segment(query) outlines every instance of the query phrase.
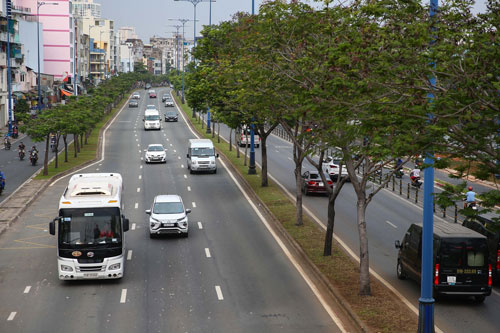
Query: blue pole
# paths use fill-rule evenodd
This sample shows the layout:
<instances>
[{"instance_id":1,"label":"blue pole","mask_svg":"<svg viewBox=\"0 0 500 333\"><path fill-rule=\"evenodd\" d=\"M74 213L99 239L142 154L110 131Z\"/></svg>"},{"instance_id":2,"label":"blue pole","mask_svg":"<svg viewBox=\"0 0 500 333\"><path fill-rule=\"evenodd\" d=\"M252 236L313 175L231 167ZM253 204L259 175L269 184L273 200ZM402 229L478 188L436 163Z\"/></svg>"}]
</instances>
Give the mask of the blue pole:
<instances>
[{"instance_id":1,"label":"blue pole","mask_svg":"<svg viewBox=\"0 0 500 333\"><path fill-rule=\"evenodd\" d=\"M251 10L252 8L252 13L250 14L254 15L254 0L252 0L252 6Z\"/></svg>"},{"instance_id":2,"label":"blue pole","mask_svg":"<svg viewBox=\"0 0 500 333\"><path fill-rule=\"evenodd\" d=\"M193 3L194 7L194 47L196 47L196 7L197 3Z\"/></svg>"},{"instance_id":3,"label":"blue pole","mask_svg":"<svg viewBox=\"0 0 500 333\"><path fill-rule=\"evenodd\" d=\"M421 287L421 296L419 299L419 321L418 332L426 332L424 333L434 332L434 308L433 287L433 198L434 176L434 169L433 167L434 159L432 154L427 151L424 164L429 165L424 172L424 193L423 216L422 249L422 264ZM430 0L430 17L433 18L438 10L438 0ZM432 76L429 80L432 88L436 83L436 78ZM428 96L431 103L432 103L434 96L431 92Z\"/></svg>"},{"instance_id":4,"label":"blue pole","mask_svg":"<svg viewBox=\"0 0 500 333\"><path fill-rule=\"evenodd\" d=\"M248 174L256 174L255 157L254 133L254 119L252 116L250 127L250 158L249 165ZM254 0L252 0L252 15L254 15Z\"/></svg>"},{"instance_id":5,"label":"blue pole","mask_svg":"<svg viewBox=\"0 0 500 333\"><path fill-rule=\"evenodd\" d=\"M7 42L7 59L8 71L7 75L8 91L8 118L9 116L8 124L8 135L11 136L12 134L12 129L13 115L12 111L11 90L11 71L10 48L10 33L11 11L11 0L7 0Z\"/></svg>"}]
</instances>

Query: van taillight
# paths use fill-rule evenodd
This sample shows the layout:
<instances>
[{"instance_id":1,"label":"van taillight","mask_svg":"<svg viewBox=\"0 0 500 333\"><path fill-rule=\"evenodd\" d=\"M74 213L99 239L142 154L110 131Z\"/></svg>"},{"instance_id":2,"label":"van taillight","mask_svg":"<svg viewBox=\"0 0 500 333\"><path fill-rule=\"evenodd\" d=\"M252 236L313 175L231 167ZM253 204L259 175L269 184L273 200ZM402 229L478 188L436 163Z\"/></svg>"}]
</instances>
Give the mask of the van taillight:
<instances>
[{"instance_id":1,"label":"van taillight","mask_svg":"<svg viewBox=\"0 0 500 333\"><path fill-rule=\"evenodd\" d=\"M489 264L488 281L488 286L492 286L492 271L491 264Z\"/></svg>"},{"instance_id":2,"label":"van taillight","mask_svg":"<svg viewBox=\"0 0 500 333\"><path fill-rule=\"evenodd\" d=\"M496 268L499 269L500 269L500 250L498 250L497 253L497 259Z\"/></svg>"},{"instance_id":3,"label":"van taillight","mask_svg":"<svg viewBox=\"0 0 500 333\"><path fill-rule=\"evenodd\" d=\"M439 264L435 264L435 270L434 281L434 285L438 285L439 283Z\"/></svg>"}]
</instances>

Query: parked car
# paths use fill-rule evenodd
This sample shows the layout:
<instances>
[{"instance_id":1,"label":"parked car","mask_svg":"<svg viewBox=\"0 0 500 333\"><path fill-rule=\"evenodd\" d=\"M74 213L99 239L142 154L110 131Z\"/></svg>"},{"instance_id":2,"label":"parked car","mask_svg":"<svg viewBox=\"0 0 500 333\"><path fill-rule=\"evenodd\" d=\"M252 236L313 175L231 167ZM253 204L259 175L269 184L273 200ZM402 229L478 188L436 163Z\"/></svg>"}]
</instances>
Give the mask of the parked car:
<instances>
[{"instance_id":1,"label":"parked car","mask_svg":"<svg viewBox=\"0 0 500 333\"><path fill-rule=\"evenodd\" d=\"M169 94L166 93L162 95L162 102L166 102L164 101L169 100L171 99Z\"/></svg>"},{"instance_id":2,"label":"parked car","mask_svg":"<svg viewBox=\"0 0 500 333\"><path fill-rule=\"evenodd\" d=\"M137 100L133 99L129 101L129 105L130 109L132 107L137 107L139 106L139 102L138 104Z\"/></svg>"},{"instance_id":3,"label":"parked car","mask_svg":"<svg viewBox=\"0 0 500 333\"><path fill-rule=\"evenodd\" d=\"M242 126L237 128L236 128L235 132L236 136L236 144L243 147L246 145L250 146L251 142L250 132L250 128L245 125ZM254 147L257 148L261 145L260 144L261 140L259 135L254 131Z\"/></svg>"},{"instance_id":4,"label":"parked car","mask_svg":"<svg viewBox=\"0 0 500 333\"><path fill-rule=\"evenodd\" d=\"M178 115L176 111L167 111L164 116L165 116L165 122L171 122L169 121L177 122L178 120Z\"/></svg>"},{"instance_id":5,"label":"parked car","mask_svg":"<svg viewBox=\"0 0 500 333\"><path fill-rule=\"evenodd\" d=\"M492 289L492 267L488 260L489 254L487 240L485 236L458 224L442 222L435 222L433 232L433 260L432 264L433 276L433 298L438 299L440 295L450 295L473 296L478 303L484 301L485 297L491 295ZM420 284L421 278L422 252L422 224L412 224L407 231L401 242L396 239L395 246L398 250L398 254L396 272L399 279L411 278Z\"/></svg>"},{"instance_id":6,"label":"parked car","mask_svg":"<svg viewBox=\"0 0 500 333\"><path fill-rule=\"evenodd\" d=\"M145 162L148 163L152 163L156 162L161 163L166 163L166 151L162 144L150 144L147 149L145 153Z\"/></svg>"},{"instance_id":7,"label":"parked car","mask_svg":"<svg viewBox=\"0 0 500 333\"><path fill-rule=\"evenodd\" d=\"M149 98L157 98L157 94L156 94L155 90L151 89L148 93L149 93Z\"/></svg>"},{"instance_id":8,"label":"parked car","mask_svg":"<svg viewBox=\"0 0 500 333\"><path fill-rule=\"evenodd\" d=\"M165 101L165 107L174 107L174 102L170 100L166 100L168 101Z\"/></svg>"},{"instance_id":9,"label":"parked car","mask_svg":"<svg viewBox=\"0 0 500 333\"><path fill-rule=\"evenodd\" d=\"M488 241L488 245L490 256L490 262L492 269L493 280L500 283L500 222L494 221L494 214L484 214L466 218L464 222L463 221L463 226L475 231L487 237Z\"/></svg>"},{"instance_id":10,"label":"parked car","mask_svg":"<svg viewBox=\"0 0 500 333\"><path fill-rule=\"evenodd\" d=\"M305 171L302 176L302 192L306 195L313 193L324 194L328 194L327 189L324 183L321 178L320 174L316 171ZM325 173L325 177L327 180L327 185L333 188L333 183L330 179L329 175Z\"/></svg>"},{"instance_id":11,"label":"parked car","mask_svg":"<svg viewBox=\"0 0 500 333\"><path fill-rule=\"evenodd\" d=\"M336 181L339 175L339 171L341 167L341 161L339 160L334 159L330 156L328 156L323 162L323 168L324 172L328 174L330 176L331 180ZM348 173L346 168L345 165L342 165L342 169L340 172L341 177L348 177Z\"/></svg>"},{"instance_id":12,"label":"parked car","mask_svg":"<svg viewBox=\"0 0 500 333\"><path fill-rule=\"evenodd\" d=\"M191 213L191 209L186 209L180 196L178 195L173 194L169 195L157 195L154 199L151 209L144 211L150 216L149 221L149 225L150 237L153 238L158 235L165 234L179 234L185 237L188 237L188 218L187 214Z\"/></svg>"},{"instance_id":13,"label":"parked car","mask_svg":"<svg viewBox=\"0 0 500 333\"><path fill-rule=\"evenodd\" d=\"M135 93L132 95L132 99L140 99L140 94L139 93Z\"/></svg>"}]
</instances>

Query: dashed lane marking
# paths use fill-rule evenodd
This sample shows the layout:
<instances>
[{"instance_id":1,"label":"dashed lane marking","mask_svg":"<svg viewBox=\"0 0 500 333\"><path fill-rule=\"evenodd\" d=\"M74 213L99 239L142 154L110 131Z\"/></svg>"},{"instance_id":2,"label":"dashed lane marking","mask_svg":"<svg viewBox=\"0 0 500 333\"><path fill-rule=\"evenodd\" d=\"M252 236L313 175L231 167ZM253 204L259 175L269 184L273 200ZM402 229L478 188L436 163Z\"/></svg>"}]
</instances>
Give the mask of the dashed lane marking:
<instances>
[{"instance_id":1,"label":"dashed lane marking","mask_svg":"<svg viewBox=\"0 0 500 333\"><path fill-rule=\"evenodd\" d=\"M187 179L187 175L184 175L184 178Z\"/></svg>"},{"instance_id":2,"label":"dashed lane marking","mask_svg":"<svg viewBox=\"0 0 500 333\"><path fill-rule=\"evenodd\" d=\"M181 164L181 168L184 168L184 166L185 165Z\"/></svg>"},{"instance_id":3,"label":"dashed lane marking","mask_svg":"<svg viewBox=\"0 0 500 333\"><path fill-rule=\"evenodd\" d=\"M385 222L394 228L396 228L398 227L389 221L387 219Z\"/></svg>"},{"instance_id":4,"label":"dashed lane marking","mask_svg":"<svg viewBox=\"0 0 500 333\"><path fill-rule=\"evenodd\" d=\"M26 294L28 294L30 292L31 286L26 286L23 293Z\"/></svg>"},{"instance_id":5,"label":"dashed lane marking","mask_svg":"<svg viewBox=\"0 0 500 333\"><path fill-rule=\"evenodd\" d=\"M132 258L132 250L128 250L127 259L129 262Z\"/></svg>"},{"instance_id":6,"label":"dashed lane marking","mask_svg":"<svg viewBox=\"0 0 500 333\"><path fill-rule=\"evenodd\" d=\"M191 187L189 186L187 186L187 190L190 191L191 191Z\"/></svg>"},{"instance_id":7,"label":"dashed lane marking","mask_svg":"<svg viewBox=\"0 0 500 333\"><path fill-rule=\"evenodd\" d=\"M198 226L198 227L200 230L203 229L203 226L201 222L197 222Z\"/></svg>"},{"instance_id":8,"label":"dashed lane marking","mask_svg":"<svg viewBox=\"0 0 500 333\"><path fill-rule=\"evenodd\" d=\"M179 155L178 157L179 161L181 158Z\"/></svg>"},{"instance_id":9,"label":"dashed lane marking","mask_svg":"<svg viewBox=\"0 0 500 333\"><path fill-rule=\"evenodd\" d=\"M138 203L135 203L134 208L137 209L138 209Z\"/></svg>"},{"instance_id":10,"label":"dashed lane marking","mask_svg":"<svg viewBox=\"0 0 500 333\"><path fill-rule=\"evenodd\" d=\"M205 253L207 258L211 258L211 254L209 248L205 248Z\"/></svg>"},{"instance_id":11,"label":"dashed lane marking","mask_svg":"<svg viewBox=\"0 0 500 333\"><path fill-rule=\"evenodd\" d=\"M140 192L140 188L137 188L137 192Z\"/></svg>"},{"instance_id":12,"label":"dashed lane marking","mask_svg":"<svg viewBox=\"0 0 500 333\"><path fill-rule=\"evenodd\" d=\"M8 318L7 317L7 321L12 321L15 317L17 313L18 312L11 312Z\"/></svg>"},{"instance_id":13,"label":"dashed lane marking","mask_svg":"<svg viewBox=\"0 0 500 333\"><path fill-rule=\"evenodd\" d=\"M196 208L196 203L194 202L192 202L192 207L195 208Z\"/></svg>"},{"instance_id":14,"label":"dashed lane marking","mask_svg":"<svg viewBox=\"0 0 500 333\"><path fill-rule=\"evenodd\" d=\"M215 286L215 289L217 294L218 300L222 300L224 299L223 296L220 286Z\"/></svg>"},{"instance_id":15,"label":"dashed lane marking","mask_svg":"<svg viewBox=\"0 0 500 333\"><path fill-rule=\"evenodd\" d=\"M141 169L144 167L141 165L140 168Z\"/></svg>"},{"instance_id":16,"label":"dashed lane marking","mask_svg":"<svg viewBox=\"0 0 500 333\"><path fill-rule=\"evenodd\" d=\"M127 289L122 289L120 300L120 303L125 303L126 301Z\"/></svg>"},{"instance_id":17,"label":"dashed lane marking","mask_svg":"<svg viewBox=\"0 0 500 333\"><path fill-rule=\"evenodd\" d=\"M140 175L139 174L138 179L142 179L142 175Z\"/></svg>"},{"instance_id":18,"label":"dashed lane marking","mask_svg":"<svg viewBox=\"0 0 500 333\"><path fill-rule=\"evenodd\" d=\"M136 223L132 223L131 230L135 230L136 228Z\"/></svg>"}]
</instances>

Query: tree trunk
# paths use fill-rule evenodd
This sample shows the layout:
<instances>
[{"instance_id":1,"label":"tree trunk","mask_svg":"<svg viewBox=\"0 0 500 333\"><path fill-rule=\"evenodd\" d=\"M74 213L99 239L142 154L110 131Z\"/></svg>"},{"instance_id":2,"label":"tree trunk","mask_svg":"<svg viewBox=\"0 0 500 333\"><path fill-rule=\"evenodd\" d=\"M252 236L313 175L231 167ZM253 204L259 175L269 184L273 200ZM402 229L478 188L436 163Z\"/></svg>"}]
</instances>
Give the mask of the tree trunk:
<instances>
[{"instance_id":1,"label":"tree trunk","mask_svg":"<svg viewBox=\"0 0 500 333\"><path fill-rule=\"evenodd\" d=\"M298 164L296 160L296 165L294 170L296 181L296 226L302 226L303 224L303 220L302 195L301 187L302 183L301 171L302 165L301 160Z\"/></svg>"},{"instance_id":2,"label":"tree trunk","mask_svg":"<svg viewBox=\"0 0 500 333\"><path fill-rule=\"evenodd\" d=\"M219 144L220 142L220 123L221 122L217 121L217 138Z\"/></svg>"},{"instance_id":3,"label":"tree trunk","mask_svg":"<svg viewBox=\"0 0 500 333\"><path fill-rule=\"evenodd\" d=\"M232 151L232 133L233 129L231 128L230 127L229 142L229 151Z\"/></svg>"},{"instance_id":4,"label":"tree trunk","mask_svg":"<svg viewBox=\"0 0 500 333\"><path fill-rule=\"evenodd\" d=\"M246 140L245 148L244 153L244 166L247 166L247 157L248 145L249 147L248 142L248 134L245 134Z\"/></svg>"},{"instance_id":5,"label":"tree trunk","mask_svg":"<svg viewBox=\"0 0 500 333\"><path fill-rule=\"evenodd\" d=\"M268 181L267 160L267 148L266 144L267 136L263 135L265 136L260 136L261 138L261 142L260 146L261 150L261 157L262 169L261 174L262 172L261 179L261 186L263 187L267 187L268 185Z\"/></svg>"},{"instance_id":6,"label":"tree trunk","mask_svg":"<svg viewBox=\"0 0 500 333\"><path fill-rule=\"evenodd\" d=\"M55 145L56 149L55 154L55 167L57 170L58 166L58 151L59 141L61 136L60 133L57 133L56 136L56 141Z\"/></svg>"},{"instance_id":7,"label":"tree trunk","mask_svg":"<svg viewBox=\"0 0 500 333\"><path fill-rule=\"evenodd\" d=\"M327 227L325 237L324 252L323 256L329 256L332 254L333 236L335 216L335 202L336 196L333 192L328 194L328 209L327 216L328 220L327 223Z\"/></svg>"},{"instance_id":8,"label":"tree trunk","mask_svg":"<svg viewBox=\"0 0 500 333\"><path fill-rule=\"evenodd\" d=\"M84 133L81 133L80 136L80 144L79 148L83 148L83 143Z\"/></svg>"},{"instance_id":9,"label":"tree trunk","mask_svg":"<svg viewBox=\"0 0 500 333\"><path fill-rule=\"evenodd\" d=\"M215 123L212 119L212 138L216 137L215 136Z\"/></svg>"},{"instance_id":10,"label":"tree trunk","mask_svg":"<svg viewBox=\"0 0 500 333\"><path fill-rule=\"evenodd\" d=\"M63 136L64 148L65 154L65 158L64 162L68 162L68 151L67 138L67 134L64 134Z\"/></svg>"},{"instance_id":11,"label":"tree trunk","mask_svg":"<svg viewBox=\"0 0 500 333\"><path fill-rule=\"evenodd\" d=\"M234 134L235 132L235 139L237 154L237 158L240 158L240 151L239 147L240 149L236 136L237 136L237 132L235 130Z\"/></svg>"},{"instance_id":12,"label":"tree trunk","mask_svg":"<svg viewBox=\"0 0 500 333\"><path fill-rule=\"evenodd\" d=\"M74 158L77 158L78 148L78 138L76 134L73 134L73 138L74 150Z\"/></svg>"},{"instance_id":13,"label":"tree trunk","mask_svg":"<svg viewBox=\"0 0 500 333\"><path fill-rule=\"evenodd\" d=\"M360 250L360 296L367 296L371 295L370 279L369 270L369 261L368 240L366 224L366 201L364 196L358 197L357 206L358 232L359 232Z\"/></svg>"},{"instance_id":14,"label":"tree trunk","mask_svg":"<svg viewBox=\"0 0 500 333\"><path fill-rule=\"evenodd\" d=\"M46 139L46 147L44 156L44 160L43 175L46 176L48 175L48 164L49 150L50 134L47 134Z\"/></svg>"}]
</instances>

